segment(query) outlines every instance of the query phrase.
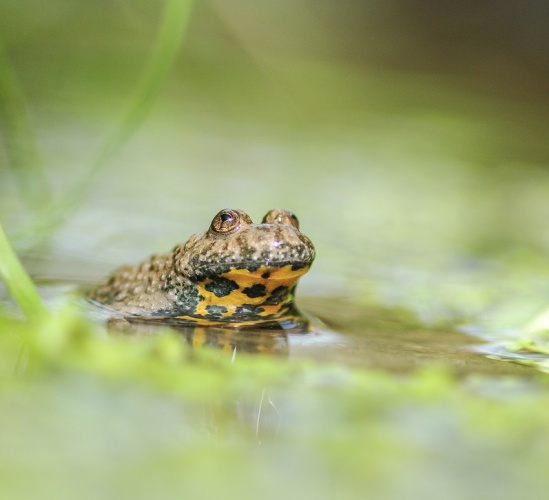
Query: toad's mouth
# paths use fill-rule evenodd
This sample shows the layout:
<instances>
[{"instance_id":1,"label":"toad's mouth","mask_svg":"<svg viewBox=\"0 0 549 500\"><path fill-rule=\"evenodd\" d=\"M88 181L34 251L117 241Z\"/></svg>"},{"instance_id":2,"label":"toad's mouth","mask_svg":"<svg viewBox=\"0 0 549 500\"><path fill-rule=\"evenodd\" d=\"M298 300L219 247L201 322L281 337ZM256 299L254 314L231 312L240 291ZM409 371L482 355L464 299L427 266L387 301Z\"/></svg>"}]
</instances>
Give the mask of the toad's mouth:
<instances>
[{"instance_id":1,"label":"toad's mouth","mask_svg":"<svg viewBox=\"0 0 549 500\"><path fill-rule=\"evenodd\" d=\"M263 261L244 261L221 263L214 264L206 263L197 266L196 271L197 278L209 278L228 274L236 276L244 276L260 278L266 280L272 280L294 278L294 279L306 273L312 264L312 260L293 261L279 261L267 259Z\"/></svg>"},{"instance_id":2,"label":"toad's mouth","mask_svg":"<svg viewBox=\"0 0 549 500\"><path fill-rule=\"evenodd\" d=\"M245 280L246 279L267 281L294 280L309 271L310 265L311 264L307 263L298 264L294 263L278 263L270 265L262 265L256 268L242 267L232 267L223 275Z\"/></svg>"}]
</instances>

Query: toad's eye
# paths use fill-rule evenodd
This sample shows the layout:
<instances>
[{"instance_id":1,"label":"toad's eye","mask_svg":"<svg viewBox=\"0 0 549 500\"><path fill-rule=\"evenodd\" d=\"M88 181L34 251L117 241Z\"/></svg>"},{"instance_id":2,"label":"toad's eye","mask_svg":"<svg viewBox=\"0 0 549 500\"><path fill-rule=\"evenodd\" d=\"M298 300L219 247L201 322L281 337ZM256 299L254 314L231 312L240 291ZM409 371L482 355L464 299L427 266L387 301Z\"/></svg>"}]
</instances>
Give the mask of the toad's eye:
<instances>
[{"instance_id":1,"label":"toad's eye","mask_svg":"<svg viewBox=\"0 0 549 500\"><path fill-rule=\"evenodd\" d=\"M294 226L295 228L299 229L299 222L296 216L291 212L285 210L279 209L275 209L268 212L264 217L262 223L273 224L282 224Z\"/></svg>"},{"instance_id":2,"label":"toad's eye","mask_svg":"<svg viewBox=\"0 0 549 500\"><path fill-rule=\"evenodd\" d=\"M241 224L241 220L239 212L235 210L230 209L226 209L219 212L214 218L211 224L210 229L217 233L223 234L227 234L238 230Z\"/></svg>"},{"instance_id":3,"label":"toad's eye","mask_svg":"<svg viewBox=\"0 0 549 500\"><path fill-rule=\"evenodd\" d=\"M292 225L296 227L297 228L299 228L299 221L296 215L292 213L290 213L290 218Z\"/></svg>"}]
</instances>

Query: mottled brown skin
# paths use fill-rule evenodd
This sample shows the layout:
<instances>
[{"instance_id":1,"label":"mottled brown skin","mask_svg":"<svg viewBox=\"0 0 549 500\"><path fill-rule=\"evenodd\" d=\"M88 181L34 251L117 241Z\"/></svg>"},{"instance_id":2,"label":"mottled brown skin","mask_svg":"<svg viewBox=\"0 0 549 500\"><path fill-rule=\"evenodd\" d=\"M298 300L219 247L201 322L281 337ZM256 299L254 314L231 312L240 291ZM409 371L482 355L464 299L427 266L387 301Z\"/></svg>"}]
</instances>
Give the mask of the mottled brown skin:
<instances>
[{"instance_id":1,"label":"mottled brown skin","mask_svg":"<svg viewBox=\"0 0 549 500\"><path fill-rule=\"evenodd\" d=\"M294 304L294 292L298 278L307 272L315 257L314 247L310 240L300 232L297 218L290 212L278 209L269 211L260 224L254 224L248 215L241 210L227 209L216 214L207 232L193 235L185 244L177 246L171 253L152 256L147 262L134 266L125 266L115 270L110 277L89 295L91 300L126 316L147 316L177 318L190 324L239 326L282 321L299 316Z\"/></svg>"}]
</instances>

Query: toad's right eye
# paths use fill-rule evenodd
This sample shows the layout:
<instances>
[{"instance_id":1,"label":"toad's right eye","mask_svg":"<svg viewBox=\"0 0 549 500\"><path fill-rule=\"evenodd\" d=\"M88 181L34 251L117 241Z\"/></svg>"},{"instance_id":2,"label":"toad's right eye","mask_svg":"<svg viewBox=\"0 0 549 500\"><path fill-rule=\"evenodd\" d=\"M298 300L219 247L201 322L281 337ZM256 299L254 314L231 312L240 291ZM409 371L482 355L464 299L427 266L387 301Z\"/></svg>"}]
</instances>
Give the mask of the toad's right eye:
<instances>
[{"instance_id":1,"label":"toad's right eye","mask_svg":"<svg viewBox=\"0 0 549 500\"><path fill-rule=\"evenodd\" d=\"M235 231L239 229L241 224L241 220L239 212L235 210L231 209L226 209L219 212L214 218L211 224L210 229L215 232L221 234L227 234Z\"/></svg>"}]
</instances>

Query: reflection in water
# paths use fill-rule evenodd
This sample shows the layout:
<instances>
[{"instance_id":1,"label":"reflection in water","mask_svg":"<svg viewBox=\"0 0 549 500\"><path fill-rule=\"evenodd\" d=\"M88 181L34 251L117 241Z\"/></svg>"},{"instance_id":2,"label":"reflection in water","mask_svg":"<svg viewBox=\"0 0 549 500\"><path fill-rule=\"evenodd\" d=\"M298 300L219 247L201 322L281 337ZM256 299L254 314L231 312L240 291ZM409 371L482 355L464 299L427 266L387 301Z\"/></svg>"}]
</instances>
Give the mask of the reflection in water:
<instances>
[{"instance_id":1,"label":"reflection in water","mask_svg":"<svg viewBox=\"0 0 549 500\"><path fill-rule=\"evenodd\" d=\"M184 333L187 342L194 348L200 348L205 345L218 348L224 351L235 354L238 352L244 352L256 354L273 354L281 356L288 356L289 352L288 341L288 336L285 332L265 331L236 331L234 332L221 329L209 328L196 328L194 329L188 329Z\"/></svg>"},{"instance_id":2,"label":"reflection in water","mask_svg":"<svg viewBox=\"0 0 549 500\"><path fill-rule=\"evenodd\" d=\"M122 334L138 336L162 334L168 328L181 334L189 346L198 349L204 346L213 347L234 355L238 352L243 352L255 354L268 354L287 357L289 353L288 331L293 332L297 335L307 335L307 332L295 333L296 329L285 330L284 325L271 324L264 328L223 328L211 326L200 327L175 319L168 319L160 321L152 321L145 318L131 318L110 318L107 325L110 332L116 334Z\"/></svg>"}]
</instances>

